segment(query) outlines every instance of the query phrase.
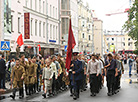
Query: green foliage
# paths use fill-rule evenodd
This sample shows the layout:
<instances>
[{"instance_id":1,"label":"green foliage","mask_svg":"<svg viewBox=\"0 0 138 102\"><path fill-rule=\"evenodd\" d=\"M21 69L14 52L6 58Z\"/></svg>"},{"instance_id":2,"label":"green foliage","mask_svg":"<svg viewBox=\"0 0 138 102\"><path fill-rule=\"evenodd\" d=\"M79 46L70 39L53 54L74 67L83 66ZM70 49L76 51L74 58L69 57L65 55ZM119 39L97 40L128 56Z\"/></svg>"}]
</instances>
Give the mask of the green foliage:
<instances>
[{"instance_id":1,"label":"green foliage","mask_svg":"<svg viewBox=\"0 0 138 102\"><path fill-rule=\"evenodd\" d=\"M138 0L135 0L133 5L128 12L129 14L128 19L125 23L123 27L123 28L127 33L128 31L128 35L134 40L136 40L135 44L137 48L138 46L137 47L138 43Z\"/></svg>"},{"instance_id":2,"label":"green foliage","mask_svg":"<svg viewBox=\"0 0 138 102\"><path fill-rule=\"evenodd\" d=\"M134 50L136 51L133 51L134 54L138 55L138 49Z\"/></svg>"}]
</instances>

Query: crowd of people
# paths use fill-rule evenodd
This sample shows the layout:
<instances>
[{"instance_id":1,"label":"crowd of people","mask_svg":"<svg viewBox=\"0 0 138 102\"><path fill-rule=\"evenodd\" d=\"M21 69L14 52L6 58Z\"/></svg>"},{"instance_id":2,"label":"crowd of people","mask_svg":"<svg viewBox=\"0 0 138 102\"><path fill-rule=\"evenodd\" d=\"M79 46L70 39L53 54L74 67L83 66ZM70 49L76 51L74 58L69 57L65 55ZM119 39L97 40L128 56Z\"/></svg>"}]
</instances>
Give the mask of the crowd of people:
<instances>
[{"instance_id":1,"label":"crowd of people","mask_svg":"<svg viewBox=\"0 0 138 102\"><path fill-rule=\"evenodd\" d=\"M119 54L114 54L114 55L110 53L106 55L105 55L103 59L101 58L100 54L93 54L95 53L88 55L78 54L78 52L73 52L71 61L70 68L68 71L65 66L66 62L66 57L62 57L60 54L52 55L46 59L34 57L32 58L28 56L28 58L25 58L25 55L22 54L20 58L15 59L11 59L10 64L8 70L11 72L10 77L11 89L12 87L13 91L12 95L9 96L14 99L15 99L16 95L16 91L19 90L19 97L21 100L24 96L24 88L25 90L26 95L30 95L30 96L36 93L43 91L42 97L46 98L54 96L61 92L65 90L70 89L70 96L75 100L79 98L80 94L80 92L86 91L88 87L88 82L90 85L90 96L91 96L95 97L100 91L104 85L104 80L106 75L107 86L108 90L107 95L111 96L118 93L120 88L121 88L120 83L121 77L123 73L124 75L124 70L123 63L125 64L128 62L129 66L129 76L131 76L131 72L132 64L134 61L131 55L128 61L124 61L128 59L124 57L122 61L122 56ZM6 66L4 58L4 56L1 56L0 59L1 70L0 73L0 88L5 88L4 82L5 78L5 74ZM138 59L136 61L138 64Z\"/></svg>"}]
</instances>

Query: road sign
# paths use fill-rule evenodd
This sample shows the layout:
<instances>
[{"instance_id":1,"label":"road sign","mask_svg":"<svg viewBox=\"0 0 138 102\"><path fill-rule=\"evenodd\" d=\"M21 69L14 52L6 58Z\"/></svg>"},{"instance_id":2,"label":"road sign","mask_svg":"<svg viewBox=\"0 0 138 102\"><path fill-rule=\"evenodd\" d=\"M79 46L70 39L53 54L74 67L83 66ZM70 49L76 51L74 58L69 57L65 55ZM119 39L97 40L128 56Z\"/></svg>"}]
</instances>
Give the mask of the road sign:
<instances>
[{"instance_id":1,"label":"road sign","mask_svg":"<svg viewBox=\"0 0 138 102\"><path fill-rule=\"evenodd\" d=\"M67 51L67 45L65 45L64 50L66 53Z\"/></svg>"},{"instance_id":2,"label":"road sign","mask_svg":"<svg viewBox=\"0 0 138 102\"><path fill-rule=\"evenodd\" d=\"M10 49L10 42L8 41L1 41L1 50L9 51Z\"/></svg>"}]
</instances>

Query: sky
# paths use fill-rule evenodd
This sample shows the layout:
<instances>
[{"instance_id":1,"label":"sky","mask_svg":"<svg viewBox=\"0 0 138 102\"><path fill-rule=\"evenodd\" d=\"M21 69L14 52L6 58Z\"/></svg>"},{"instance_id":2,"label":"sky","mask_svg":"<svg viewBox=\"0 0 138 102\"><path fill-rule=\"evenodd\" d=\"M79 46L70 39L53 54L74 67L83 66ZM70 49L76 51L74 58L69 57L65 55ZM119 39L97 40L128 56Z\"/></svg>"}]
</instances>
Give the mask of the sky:
<instances>
[{"instance_id":1,"label":"sky","mask_svg":"<svg viewBox=\"0 0 138 102\"><path fill-rule=\"evenodd\" d=\"M110 16L106 16L105 14L109 14L111 12L115 11L117 12L118 10L123 11L127 8L129 8L129 0L83 0L83 1L85 5L87 1L88 2L90 9L95 10L95 13L99 20L100 18L103 22L103 30L106 31L104 30L109 31L107 30L113 31L111 30L116 31L121 31L122 29L123 24L124 26L125 20L126 22L128 18L127 13L119 14Z\"/></svg>"}]
</instances>

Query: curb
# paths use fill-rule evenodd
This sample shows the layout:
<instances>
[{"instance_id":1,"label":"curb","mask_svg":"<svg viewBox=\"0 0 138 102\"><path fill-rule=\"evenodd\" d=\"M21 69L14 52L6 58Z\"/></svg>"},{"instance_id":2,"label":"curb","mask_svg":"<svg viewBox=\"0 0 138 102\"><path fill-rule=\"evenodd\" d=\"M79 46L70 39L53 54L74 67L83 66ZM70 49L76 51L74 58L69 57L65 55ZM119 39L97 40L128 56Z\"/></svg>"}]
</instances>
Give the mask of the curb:
<instances>
[{"instance_id":1,"label":"curb","mask_svg":"<svg viewBox=\"0 0 138 102\"><path fill-rule=\"evenodd\" d=\"M5 89L0 89L0 95L7 94L7 93L11 93L12 91L12 89L4 90Z\"/></svg>"}]
</instances>

